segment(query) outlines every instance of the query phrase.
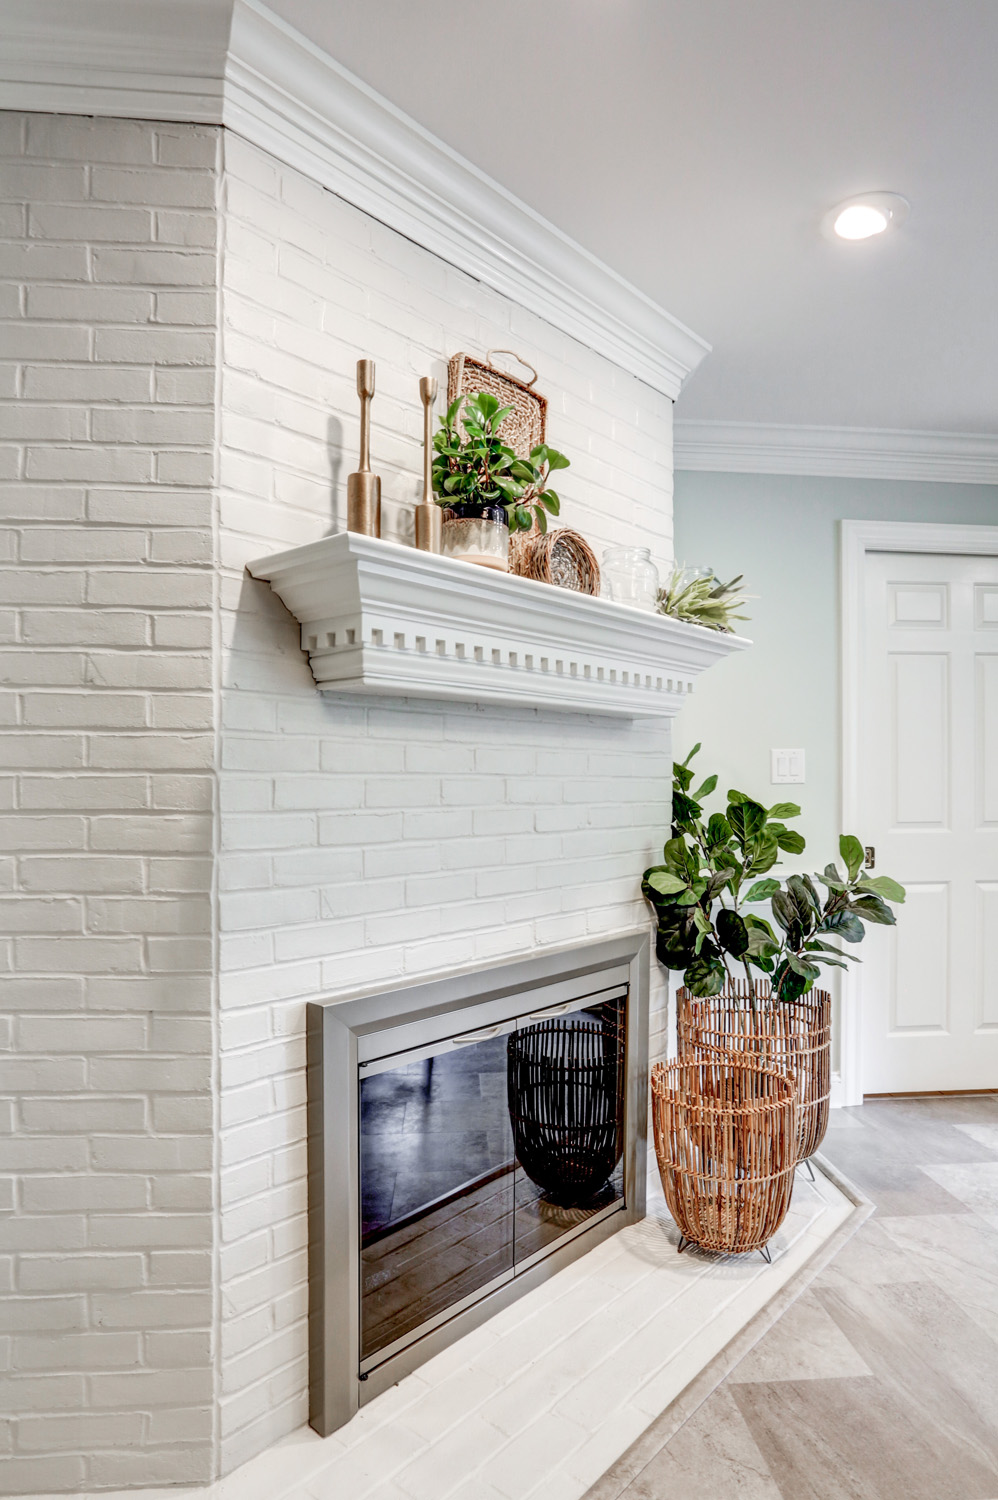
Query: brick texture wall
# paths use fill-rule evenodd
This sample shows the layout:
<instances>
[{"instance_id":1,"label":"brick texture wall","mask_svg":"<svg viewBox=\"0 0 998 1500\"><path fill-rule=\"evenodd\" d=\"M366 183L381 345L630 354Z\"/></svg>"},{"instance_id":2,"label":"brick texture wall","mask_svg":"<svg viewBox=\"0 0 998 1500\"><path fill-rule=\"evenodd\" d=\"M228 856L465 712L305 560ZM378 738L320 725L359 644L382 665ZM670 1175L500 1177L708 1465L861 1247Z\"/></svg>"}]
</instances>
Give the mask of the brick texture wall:
<instances>
[{"instance_id":1,"label":"brick texture wall","mask_svg":"<svg viewBox=\"0 0 998 1500\"><path fill-rule=\"evenodd\" d=\"M0 115L0 499L7 525L2 537L0 963L4 986L0 1267L5 1325L0 1362L0 1487L12 1493L204 1481L265 1447L306 1420L304 1001L645 923L635 881L666 826L669 754L668 727L485 706L360 700L316 693L293 621L269 589L245 575L246 560L342 528L345 481L357 450L356 358L377 360L373 454L383 478L385 534L407 541L420 468L419 375L445 377L448 354L513 346L536 365L549 403L549 438L573 458L564 486L565 518L597 543L648 542L662 563L671 555L671 405L624 372L233 136L201 127ZM653 1046L662 1044L664 995L653 973Z\"/></svg>"},{"instance_id":2,"label":"brick texture wall","mask_svg":"<svg viewBox=\"0 0 998 1500\"><path fill-rule=\"evenodd\" d=\"M607 361L228 133L223 188L221 431L219 474L223 733L220 794L221 1464L225 1471L307 1419L304 1001L452 966L490 961L647 922L636 881L667 824L669 739L667 727L486 706L361 700L317 693L299 645L299 628L270 590L244 574L247 560L342 529L346 474L356 467L358 425L354 362L367 354L377 361L372 464L382 474L384 534L406 541L421 468L418 376L436 373L445 391L447 355L514 347L535 365L550 403L548 436L573 459L563 484L564 516L600 546L616 541L650 544L660 563L671 555L671 404ZM653 1045L661 1045L663 998L656 975Z\"/></svg>"},{"instance_id":3,"label":"brick texture wall","mask_svg":"<svg viewBox=\"0 0 998 1500\"><path fill-rule=\"evenodd\" d=\"M4 1493L204 1480L212 1462L212 818L214 750L212 513L215 360L217 131L180 125L0 114L0 665L0 911L2 1073L0 1387L0 1488Z\"/></svg>"}]
</instances>

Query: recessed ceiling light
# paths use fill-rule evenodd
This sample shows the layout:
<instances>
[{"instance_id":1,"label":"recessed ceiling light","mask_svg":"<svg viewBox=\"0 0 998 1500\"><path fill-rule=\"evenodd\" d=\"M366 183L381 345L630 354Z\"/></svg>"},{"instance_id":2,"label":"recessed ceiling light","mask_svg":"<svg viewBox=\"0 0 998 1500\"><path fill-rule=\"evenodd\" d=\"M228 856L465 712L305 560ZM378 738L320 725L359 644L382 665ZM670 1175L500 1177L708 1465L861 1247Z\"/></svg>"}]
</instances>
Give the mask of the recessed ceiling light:
<instances>
[{"instance_id":1,"label":"recessed ceiling light","mask_svg":"<svg viewBox=\"0 0 998 1500\"><path fill-rule=\"evenodd\" d=\"M829 236L852 241L865 239L881 234L890 227L896 227L905 219L909 210L908 201L900 195L888 192L874 192L860 195L841 203L827 214L823 222L823 229Z\"/></svg>"}]
</instances>

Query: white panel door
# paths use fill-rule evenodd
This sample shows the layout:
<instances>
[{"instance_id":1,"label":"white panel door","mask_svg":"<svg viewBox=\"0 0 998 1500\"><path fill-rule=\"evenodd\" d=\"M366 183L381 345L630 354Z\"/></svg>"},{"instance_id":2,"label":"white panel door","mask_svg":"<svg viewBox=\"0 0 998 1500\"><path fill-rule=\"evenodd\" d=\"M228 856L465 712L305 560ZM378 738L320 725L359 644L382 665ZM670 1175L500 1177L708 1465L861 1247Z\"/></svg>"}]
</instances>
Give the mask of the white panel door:
<instances>
[{"instance_id":1,"label":"white panel door","mask_svg":"<svg viewBox=\"0 0 998 1500\"><path fill-rule=\"evenodd\" d=\"M895 930L871 926L859 954L863 962L863 1089L870 1093L998 1088L998 558L926 554L868 553L863 594L859 818L851 831L876 848L876 872L897 878L908 890Z\"/></svg>"}]
</instances>

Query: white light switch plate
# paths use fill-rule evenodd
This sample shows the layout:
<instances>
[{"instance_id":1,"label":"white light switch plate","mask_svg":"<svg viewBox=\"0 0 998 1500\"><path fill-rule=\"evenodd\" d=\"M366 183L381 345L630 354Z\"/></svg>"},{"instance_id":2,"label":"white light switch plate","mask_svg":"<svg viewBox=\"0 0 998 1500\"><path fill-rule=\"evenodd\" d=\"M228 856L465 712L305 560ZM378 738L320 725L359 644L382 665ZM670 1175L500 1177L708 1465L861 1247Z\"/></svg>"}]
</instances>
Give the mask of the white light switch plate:
<instances>
[{"instance_id":1,"label":"white light switch plate","mask_svg":"<svg viewBox=\"0 0 998 1500\"><path fill-rule=\"evenodd\" d=\"M771 784L800 783L805 782L805 749L771 749Z\"/></svg>"}]
</instances>

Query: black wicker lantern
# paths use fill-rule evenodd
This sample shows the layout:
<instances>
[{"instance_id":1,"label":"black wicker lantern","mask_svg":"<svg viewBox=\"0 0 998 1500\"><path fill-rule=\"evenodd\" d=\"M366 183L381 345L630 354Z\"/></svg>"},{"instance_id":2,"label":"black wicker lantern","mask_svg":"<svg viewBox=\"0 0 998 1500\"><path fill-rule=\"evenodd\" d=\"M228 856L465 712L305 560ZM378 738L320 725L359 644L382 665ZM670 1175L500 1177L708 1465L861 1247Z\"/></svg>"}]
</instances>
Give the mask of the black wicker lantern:
<instances>
[{"instance_id":1,"label":"black wicker lantern","mask_svg":"<svg viewBox=\"0 0 998 1500\"><path fill-rule=\"evenodd\" d=\"M621 1009L602 1006L599 1013L543 1021L512 1033L508 1042L508 1101L517 1158L528 1176L554 1204L568 1208L588 1204L607 1183L622 1155L624 1052Z\"/></svg>"}]
</instances>

